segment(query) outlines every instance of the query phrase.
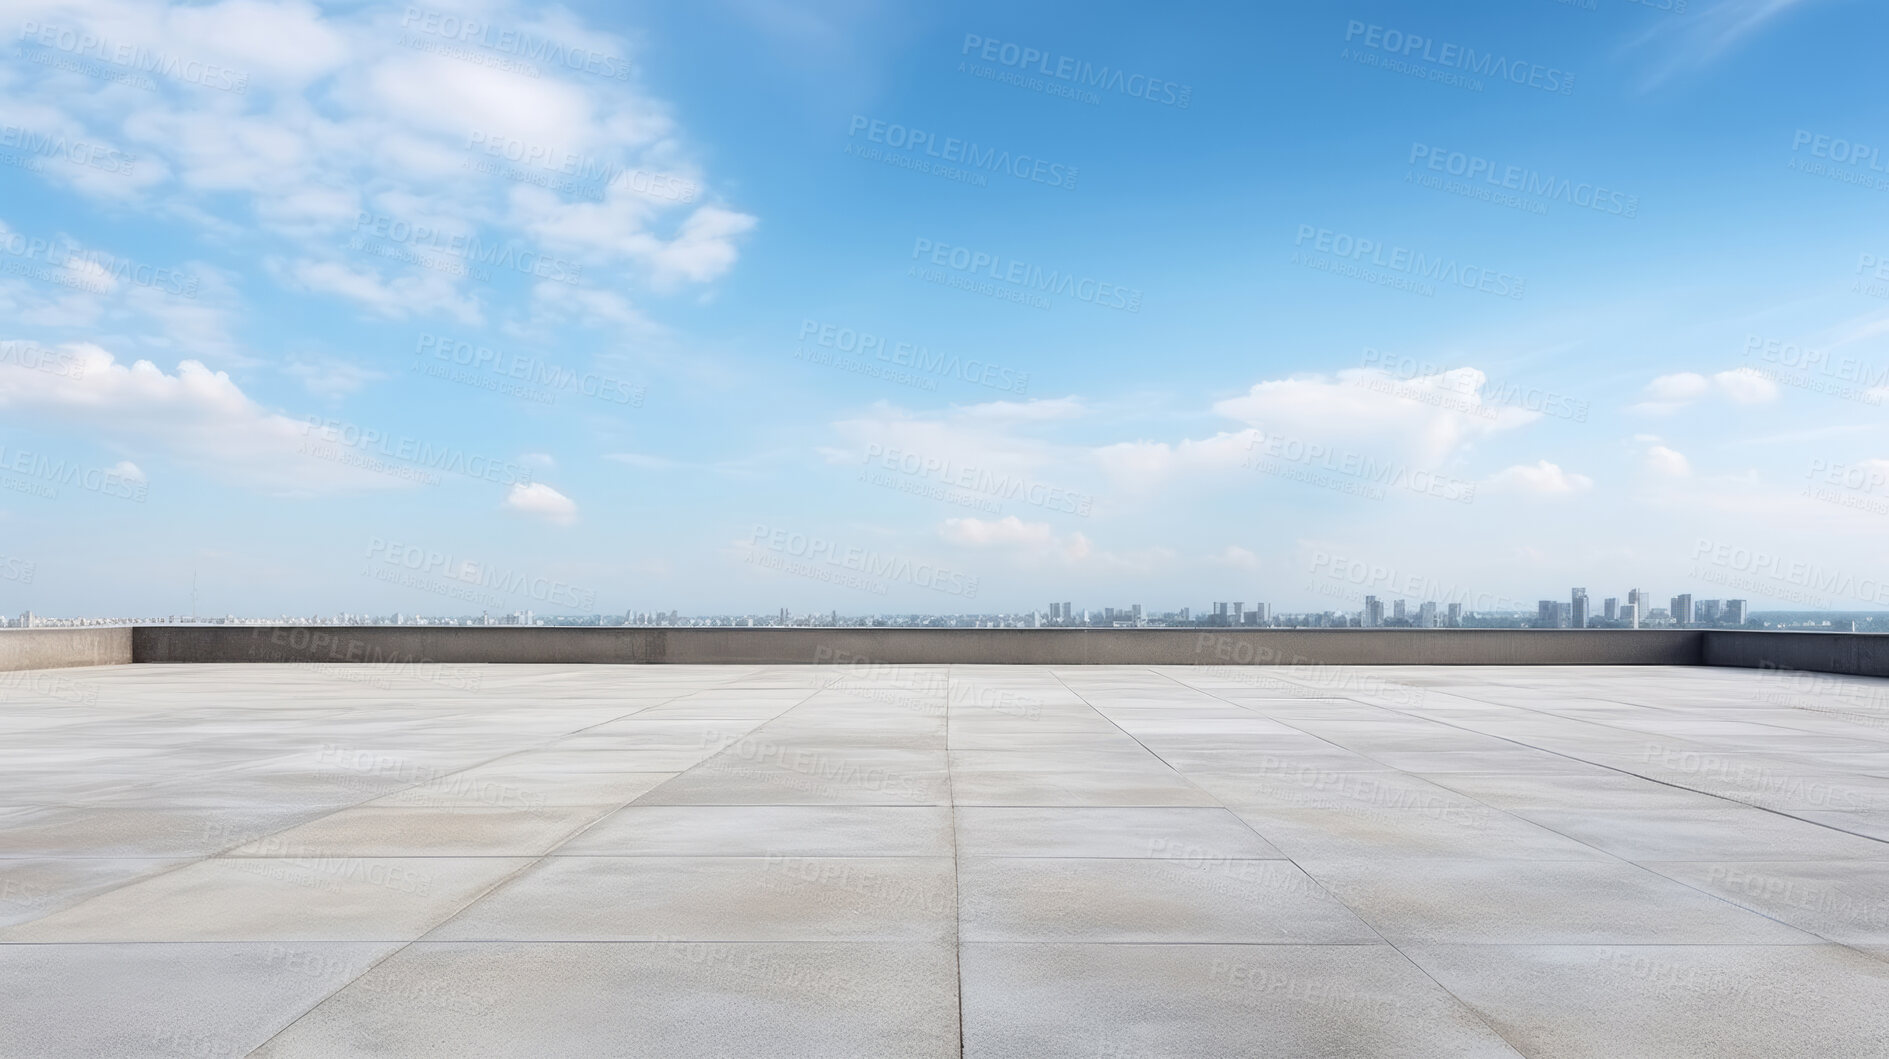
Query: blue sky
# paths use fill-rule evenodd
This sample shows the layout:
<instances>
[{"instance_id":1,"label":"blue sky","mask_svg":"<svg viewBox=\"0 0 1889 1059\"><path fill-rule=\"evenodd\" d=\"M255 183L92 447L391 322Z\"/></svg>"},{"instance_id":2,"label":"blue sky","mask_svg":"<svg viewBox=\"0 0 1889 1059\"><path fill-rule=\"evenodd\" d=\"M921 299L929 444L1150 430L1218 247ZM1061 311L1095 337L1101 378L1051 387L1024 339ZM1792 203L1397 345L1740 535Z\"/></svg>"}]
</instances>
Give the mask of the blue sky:
<instances>
[{"instance_id":1,"label":"blue sky","mask_svg":"<svg viewBox=\"0 0 1889 1059\"><path fill-rule=\"evenodd\" d=\"M187 612L194 575L204 613L1021 610L1056 601L1163 609L1241 598L1285 609L1355 609L1363 594L1523 607L1568 588L1751 598L1753 607L1867 609L1889 602L1881 545L1889 528L1889 131L1875 75L1889 11L1844 0L1735 0L1172 6L712 2L686 5L123 4L9 2L10 45L0 63L0 611L137 615Z\"/></svg>"}]
</instances>

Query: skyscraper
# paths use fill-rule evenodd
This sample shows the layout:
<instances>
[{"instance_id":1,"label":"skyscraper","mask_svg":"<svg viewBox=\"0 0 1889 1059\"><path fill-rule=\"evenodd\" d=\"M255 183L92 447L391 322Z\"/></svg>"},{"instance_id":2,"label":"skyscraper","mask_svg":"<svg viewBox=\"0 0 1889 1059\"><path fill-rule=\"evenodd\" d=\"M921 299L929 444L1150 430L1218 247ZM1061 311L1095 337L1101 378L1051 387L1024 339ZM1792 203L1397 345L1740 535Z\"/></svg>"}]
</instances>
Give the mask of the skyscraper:
<instances>
[{"instance_id":1,"label":"skyscraper","mask_svg":"<svg viewBox=\"0 0 1889 1059\"><path fill-rule=\"evenodd\" d=\"M1447 626L1453 628L1461 627L1463 608L1461 602L1450 602L1447 608Z\"/></svg>"},{"instance_id":2,"label":"skyscraper","mask_svg":"<svg viewBox=\"0 0 1889 1059\"><path fill-rule=\"evenodd\" d=\"M1538 605L1538 614L1536 624L1538 628L1552 628L1556 626L1557 610L1557 601L1551 600L1539 600Z\"/></svg>"},{"instance_id":3,"label":"skyscraper","mask_svg":"<svg viewBox=\"0 0 1889 1059\"><path fill-rule=\"evenodd\" d=\"M1261 625L1265 625L1269 623L1271 619L1270 607L1269 603L1261 602L1255 604L1255 623Z\"/></svg>"},{"instance_id":4,"label":"skyscraper","mask_svg":"<svg viewBox=\"0 0 1889 1059\"><path fill-rule=\"evenodd\" d=\"M1672 618L1675 623L1683 626L1693 623L1693 600L1691 594L1683 594L1672 597L1670 608Z\"/></svg>"},{"instance_id":5,"label":"skyscraper","mask_svg":"<svg viewBox=\"0 0 1889 1059\"><path fill-rule=\"evenodd\" d=\"M1721 619L1721 601L1716 599L1696 601L1694 611L1695 619L1702 624L1717 624Z\"/></svg>"},{"instance_id":6,"label":"skyscraper","mask_svg":"<svg viewBox=\"0 0 1889 1059\"><path fill-rule=\"evenodd\" d=\"M1364 608L1361 620L1363 627L1371 628L1383 626L1384 611L1382 603L1374 596L1367 595L1364 600Z\"/></svg>"},{"instance_id":7,"label":"skyscraper","mask_svg":"<svg viewBox=\"0 0 1889 1059\"><path fill-rule=\"evenodd\" d=\"M1425 601L1419 605L1417 623L1420 628L1437 628L1437 604L1433 601Z\"/></svg>"},{"instance_id":8,"label":"skyscraper","mask_svg":"<svg viewBox=\"0 0 1889 1059\"><path fill-rule=\"evenodd\" d=\"M1627 603L1636 608L1637 615L1645 617L1650 608L1650 600L1644 590L1638 589L1633 589L1628 592Z\"/></svg>"},{"instance_id":9,"label":"skyscraper","mask_svg":"<svg viewBox=\"0 0 1889 1059\"><path fill-rule=\"evenodd\" d=\"M1619 620L1624 623L1630 628L1636 629L1640 628L1639 621L1640 617L1639 608L1636 603L1630 602L1621 608Z\"/></svg>"},{"instance_id":10,"label":"skyscraper","mask_svg":"<svg viewBox=\"0 0 1889 1059\"><path fill-rule=\"evenodd\" d=\"M1619 601L1617 597L1606 597L1603 603L1603 618L1610 622L1618 620L1619 614Z\"/></svg>"},{"instance_id":11,"label":"skyscraper","mask_svg":"<svg viewBox=\"0 0 1889 1059\"><path fill-rule=\"evenodd\" d=\"M1726 624L1738 625L1743 626L1747 620L1747 601L1743 599L1730 599L1725 601L1723 619Z\"/></svg>"},{"instance_id":12,"label":"skyscraper","mask_svg":"<svg viewBox=\"0 0 1889 1059\"><path fill-rule=\"evenodd\" d=\"M1400 622L1407 620L1406 600L1400 599L1393 602L1393 618Z\"/></svg>"},{"instance_id":13,"label":"skyscraper","mask_svg":"<svg viewBox=\"0 0 1889 1059\"><path fill-rule=\"evenodd\" d=\"M1570 627L1580 629L1587 627L1589 618L1589 600L1585 588L1577 587L1572 589L1570 608Z\"/></svg>"}]
</instances>

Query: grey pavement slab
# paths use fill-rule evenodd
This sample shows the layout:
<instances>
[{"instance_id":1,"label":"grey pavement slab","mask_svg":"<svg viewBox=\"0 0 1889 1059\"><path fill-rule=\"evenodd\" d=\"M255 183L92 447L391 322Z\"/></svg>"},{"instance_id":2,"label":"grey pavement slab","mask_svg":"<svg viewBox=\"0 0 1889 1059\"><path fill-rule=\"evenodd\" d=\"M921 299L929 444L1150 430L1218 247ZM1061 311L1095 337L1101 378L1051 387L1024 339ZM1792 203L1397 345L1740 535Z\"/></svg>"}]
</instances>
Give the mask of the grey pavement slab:
<instances>
[{"instance_id":1,"label":"grey pavement slab","mask_svg":"<svg viewBox=\"0 0 1889 1059\"><path fill-rule=\"evenodd\" d=\"M86 699L14 688L0 708L0 1056L947 1056L1170 1056L1875 1056L1889 1050L1889 731L1835 716L1871 680L1832 677L1780 706L1761 673L1639 667L870 666L448 666L430 680L407 667L228 665L106 667L72 672Z\"/></svg>"},{"instance_id":2,"label":"grey pavement slab","mask_svg":"<svg viewBox=\"0 0 1889 1059\"><path fill-rule=\"evenodd\" d=\"M1531 1059L1668 1059L1675 1056L1814 1059L1863 1059L1889 1054L1889 964L1839 946L1648 945L1644 946L1490 946L1445 944L1405 947L1406 954Z\"/></svg>"},{"instance_id":3,"label":"grey pavement slab","mask_svg":"<svg viewBox=\"0 0 1889 1059\"><path fill-rule=\"evenodd\" d=\"M959 1054L956 947L948 943L701 944L678 942L628 944L422 943L409 946L281 1032L255 1053L257 1059L360 1059L384 1056L450 1059L478 1056L536 1059L547 1056L604 1056L661 1059L677 1056L765 1056L785 1059L893 1056L942 1059Z\"/></svg>"}]
</instances>

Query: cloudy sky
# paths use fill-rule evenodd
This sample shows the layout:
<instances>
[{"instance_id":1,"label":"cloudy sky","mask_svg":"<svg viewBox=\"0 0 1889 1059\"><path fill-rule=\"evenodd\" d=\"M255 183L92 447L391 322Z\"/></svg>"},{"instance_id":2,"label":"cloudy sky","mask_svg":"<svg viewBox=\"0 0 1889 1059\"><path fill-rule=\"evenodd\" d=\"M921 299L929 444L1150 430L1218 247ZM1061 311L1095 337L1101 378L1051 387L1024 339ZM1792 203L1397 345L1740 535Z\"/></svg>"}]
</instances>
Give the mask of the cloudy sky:
<instances>
[{"instance_id":1,"label":"cloudy sky","mask_svg":"<svg viewBox=\"0 0 1889 1059\"><path fill-rule=\"evenodd\" d=\"M1407 5L881 4L868 0L714 0L694 5L7 2L0 81L0 611L132 616L188 612L194 578L202 613L943 611L1267 601L1278 609L1355 609L1364 594L1523 608L1567 592L1748 597L1754 607L1875 608L1889 595L1889 140L1878 72L1889 11L1861 0L1488 0L1426 12Z\"/></svg>"}]
</instances>

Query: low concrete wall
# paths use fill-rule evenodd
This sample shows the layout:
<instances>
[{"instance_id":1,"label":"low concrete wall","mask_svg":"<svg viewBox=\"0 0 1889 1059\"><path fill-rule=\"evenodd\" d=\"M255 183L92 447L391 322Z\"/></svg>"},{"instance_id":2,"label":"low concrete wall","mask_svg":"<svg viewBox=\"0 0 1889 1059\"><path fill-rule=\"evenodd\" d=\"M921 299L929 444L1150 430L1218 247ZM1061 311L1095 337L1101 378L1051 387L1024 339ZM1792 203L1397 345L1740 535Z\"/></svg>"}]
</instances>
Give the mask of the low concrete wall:
<instances>
[{"instance_id":1,"label":"low concrete wall","mask_svg":"<svg viewBox=\"0 0 1889 1059\"><path fill-rule=\"evenodd\" d=\"M1705 663L1716 666L1801 670L1866 676L1889 677L1889 636L1877 634L1747 631L1713 631L1707 633Z\"/></svg>"},{"instance_id":2,"label":"low concrete wall","mask_svg":"<svg viewBox=\"0 0 1889 1059\"><path fill-rule=\"evenodd\" d=\"M149 626L134 630L134 659L139 662L280 662L794 664L869 662L892 664L1094 664L1255 665L1280 664L1703 665L1703 633L1696 631L1537 630L1039 629L654 628L473 627Z\"/></svg>"},{"instance_id":3,"label":"low concrete wall","mask_svg":"<svg viewBox=\"0 0 1889 1059\"><path fill-rule=\"evenodd\" d=\"M0 629L0 672L86 666L127 664L133 661L133 629L129 627L103 627L99 628Z\"/></svg>"}]
</instances>

